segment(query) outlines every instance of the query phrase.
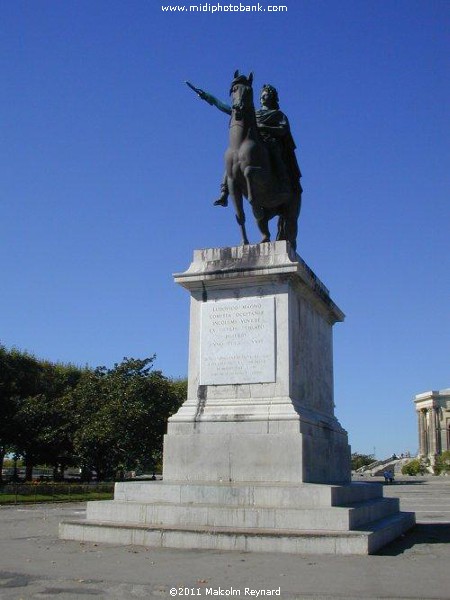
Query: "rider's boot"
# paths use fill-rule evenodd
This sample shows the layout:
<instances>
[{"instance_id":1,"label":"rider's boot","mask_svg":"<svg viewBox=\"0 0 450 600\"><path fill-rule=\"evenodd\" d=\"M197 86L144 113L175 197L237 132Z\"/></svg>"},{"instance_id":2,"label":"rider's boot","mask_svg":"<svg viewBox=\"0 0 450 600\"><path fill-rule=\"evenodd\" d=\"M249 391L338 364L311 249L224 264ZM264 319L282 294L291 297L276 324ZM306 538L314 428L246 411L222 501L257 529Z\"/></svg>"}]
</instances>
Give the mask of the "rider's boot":
<instances>
[{"instance_id":1,"label":"rider's boot","mask_svg":"<svg viewBox=\"0 0 450 600\"><path fill-rule=\"evenodd\" d=\"M228 198L229 194L228 187L226 183L222 183L220 187L221 193L220 197L214 202L214 206L220 206L227 207L228 205Z\"/></svg>"}]
</instances>

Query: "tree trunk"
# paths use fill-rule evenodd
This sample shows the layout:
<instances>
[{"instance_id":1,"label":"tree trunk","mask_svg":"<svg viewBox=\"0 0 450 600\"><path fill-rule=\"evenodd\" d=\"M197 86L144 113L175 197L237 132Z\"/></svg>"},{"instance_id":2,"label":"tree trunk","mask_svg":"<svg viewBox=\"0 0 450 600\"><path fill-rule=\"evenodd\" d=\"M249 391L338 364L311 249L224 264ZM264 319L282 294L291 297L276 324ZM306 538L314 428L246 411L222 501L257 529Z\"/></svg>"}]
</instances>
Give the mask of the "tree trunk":
<instances>
[{"instance_id":1,"label":"tree trunk","mask_svg":"<svg viewBox=\"0 0 450 600\"><path fill-rule=\"evenodd\" d=\"M59 469L58 478L59 481L64 481L64 474L67 465L61 462L59 465Z\"/></svg>"},{"instance_id":2,"label":"tree trunk","mask_svg":"<svg viewBox=\"0 0 450 600\"><path fill-rule=\"evenodd\" d=\"M90 483L92 479L92 472L89 467L84 466L81 468L81 472L80 477L82 482L85 482Z\"/></svg>"},{"instance_id":3,"label":"tree trunk","mask_svg":"<svg viewBox=\"0 0 450 600\"><path fill-rule=\"evenodd\" d=\"M27 482L32 481L32 473L34 464L32 459L27 457L25 459L25 481Z\"/></svg>"},{"instance_id":4,"label":"tree trunk","mask_svg":"<svg viewBox=\"0 0 450 600\"><path fill-rule=\"evenodd\" d=\"M96 472L96 481L97 483L104 480L104 474L101 466L97 465L95 470Z\"/></svg>"},{"instance_id":5,"label":"tree trunk","mask_svg":"<svg viewBox=\"0 0 450 600\"><path fill-rule=\"evenodd\" d=\"M1 446L0 449L0 485L4 484L3 483L3 478L2 473L4 461L5 453L6 455L6 450L5 448Z\"/></svg>"}]
</instances>

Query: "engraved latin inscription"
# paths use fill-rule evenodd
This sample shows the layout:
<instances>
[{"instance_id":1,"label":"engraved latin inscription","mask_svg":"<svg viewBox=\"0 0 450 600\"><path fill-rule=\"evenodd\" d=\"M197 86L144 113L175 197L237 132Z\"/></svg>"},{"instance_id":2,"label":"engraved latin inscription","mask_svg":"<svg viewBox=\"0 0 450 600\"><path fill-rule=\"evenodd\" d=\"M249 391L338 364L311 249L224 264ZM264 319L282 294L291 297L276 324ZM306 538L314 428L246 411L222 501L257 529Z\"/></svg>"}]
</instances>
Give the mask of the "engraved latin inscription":
<instances>
[{"instance_id":1,"label":"engraved latin inscription","mask_svg":"<svg viewBox=\"0 0 450 600\"><path fill-rule=\"evenodd\" d=\"M201 307L201 342L200 385L216 385L275 382L275 299L271 297L249 299L227 300L203 303Z\"/></svg>"}]
</instances>

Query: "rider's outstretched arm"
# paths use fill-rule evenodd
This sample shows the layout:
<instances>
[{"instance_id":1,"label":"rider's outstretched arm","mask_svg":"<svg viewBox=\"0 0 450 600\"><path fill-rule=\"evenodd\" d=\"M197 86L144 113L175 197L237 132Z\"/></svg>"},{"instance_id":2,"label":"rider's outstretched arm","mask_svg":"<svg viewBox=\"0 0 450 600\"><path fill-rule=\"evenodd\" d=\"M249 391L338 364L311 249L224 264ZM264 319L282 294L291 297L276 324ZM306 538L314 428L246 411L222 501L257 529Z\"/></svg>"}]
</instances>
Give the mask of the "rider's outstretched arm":
<instances>
[{"instance_id":1,"label":"rider's outstretched arm","mask_svg":"<svg viewBox=\"0 0 450 600\"><path fill-rule=\"evenodd\" d=\"M232 111L230 106L222 102L207 92L199 88L194 87L193 85L186 81L187 85L196 92L199 97L207 102L211 105L215 106L221 111L231 116Z\"/></svg>"},{"instance_id":2,"label":"rider's outstretched arm","mask_svg":"<svg viewBox=\"0 0 450 600\"><path fill-rule=\"evenodd\" d=\"M200 92L199 97L206 101L211 105L212 105L216 106L219 110L229 115L231 115L232 111L231 107L221 101L210 94L201 90L201 94Z\"/></svg>"}]
</instances>

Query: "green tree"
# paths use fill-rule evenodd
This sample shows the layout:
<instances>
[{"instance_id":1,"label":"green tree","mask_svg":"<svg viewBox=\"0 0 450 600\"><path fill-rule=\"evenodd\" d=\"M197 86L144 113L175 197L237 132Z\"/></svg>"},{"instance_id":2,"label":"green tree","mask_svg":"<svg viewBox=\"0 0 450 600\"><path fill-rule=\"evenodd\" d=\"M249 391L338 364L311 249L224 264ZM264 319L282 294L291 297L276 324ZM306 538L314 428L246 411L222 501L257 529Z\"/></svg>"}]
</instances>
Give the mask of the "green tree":
<instances>
[{"instance_id":1,"label":"green tree","mask_svg":"<svg viewBox=\"0 0 450 600\"><path fill-rule=\"evenodd\" d=\"M34 394L19 398L17 402L17 410L14 417L15 427L15 437L14 446L17 453L24 457L26 472L26 480L31 480L33 467L37 464L47 464L53 466L55 479L62 475L65 466L73 462L72 425L72 416L66 409L64 398L66 393L76 385L81 376L81 370L71 365L53 364L46 361L38 361L38 376L35 382Z\"/></svg>"},{"instance_id":2,"label":"green tree","mask_svg":"<svg viewBox=\"0 0 450 600\"><path fill-rule=\"evenodd\" d=\"M14 452L17 457L23 457L26 468L26 478L31 480L32 468L37 464L53 465L55 476L62 476L65 467L76 464L85 467L86 471L96 470L100 478L113 476L118 469L152 469L161 458L162 441L167 419L186 398L187 380L169 380L159 371L152 370L154 357L141 360L126 359L112 368L80 369L71 365L55 364L37 359L29 354L0 346L0 457L2 464L6 452Z\"/></svg>"},{"instance_id":3,"label":"green tree","mask_svg":"<svg viewBox=\"0 0 450 600\"><path fill-rule=\"evenodd\" d=\"M188 382L187 378L177 378L169 380L176 396L181 402L185 401L187 397L187 392Z\"/></svg>"},{"instance_id":4,"label":"green tree","mask_svg":"<svg viewBox=\"0 0 450 600\"><path fill-rule=\"evenodd\" d=\"M29 354L15 349L8 350L0 344L0 467L3 468L3 461L6 454L16 449L18 437L18 421L16 417L21 399L39 392L40 366L36 358ZM2 482L1 469L0 470L0 483Z\"/></svg>"},{"instance_id":5,"label":"green tree","mask_svg":"<svg viewBox=\"0 0 450 600\"><path fill-rule=\"evenodd\" d=\"M111 369L100 367L91 372L83 374L77 386L70 395L71 410L79 424L74 436L74 449L84 467L89 470L95 470L99 479L114 477L118 470L151 469L160 458L162 449L162 441L168 417L175 412L184 399L179 396L182 386L173 384L159 371L152 371L154 357L142 359L125 359Z\"/></svg>"},{"instance_id":6,"label":"green tree","mask_svg":"<svg viewBox=\"0 0 450 600\"><path fill-rule=\"evenodd\" d=\"M373 454L369 455L361 454L356 452L351 454L351 470L355 471L362 467L367 466L371 464L376 460Z\"/></svg>"}]
</instances>

